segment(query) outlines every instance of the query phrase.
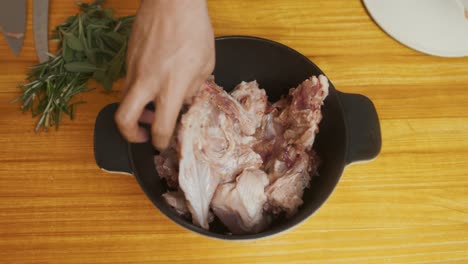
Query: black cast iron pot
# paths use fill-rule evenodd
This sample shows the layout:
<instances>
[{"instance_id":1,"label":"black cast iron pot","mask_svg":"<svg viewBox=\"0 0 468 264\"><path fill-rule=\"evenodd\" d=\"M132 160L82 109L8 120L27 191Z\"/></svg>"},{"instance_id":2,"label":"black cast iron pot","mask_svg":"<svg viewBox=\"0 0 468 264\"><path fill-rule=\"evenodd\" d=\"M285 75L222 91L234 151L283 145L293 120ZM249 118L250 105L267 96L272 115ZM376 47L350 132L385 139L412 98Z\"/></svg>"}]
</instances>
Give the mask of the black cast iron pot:
<instances>
[{"instance_id":1,"label":"black cast iron pot","mask_svg":"<svg viewBox=\"0 0 468 264\"><path fill-rule=\"evenodd\" d=\"M310 186L305 192L303 198L304 202L296 215L289 219L278 219L265 232L249 235L229 235L227 229L219 222L215 220L210 226L210 230L206 230L194 225L190 221L179 216L165 202L161 195L167 190L165 182L158 176L154 166L153 158L156 152L150 143L130 144L121 137L114 122L114 114L118 106L117 104L108 105L98 115L95 126L95 156L98 166L107 171L133 174L143 190L159 210L175 222L188 229L203 235L211 237L232 240L254 239L273 235L295 226L309 217L327 200L337 184L346 166L354 162L372 159L379 153L381 146L381 139L379 122L375 107L369 99L362 95L342 93L336 90L330 81L329 94L322 109L323 115L314 147L322 161L319 171L319 176L313 177ZM289 47L269 40L243 36L232 36L216 38L216 67L214 72L216 83L229 90L242 81L257 80L261 88L265 89L270 101L275 101L288 93L288 89L296 86L311 75L324 74L321 70L307 58Z\"/></svg>"}]
</instances>

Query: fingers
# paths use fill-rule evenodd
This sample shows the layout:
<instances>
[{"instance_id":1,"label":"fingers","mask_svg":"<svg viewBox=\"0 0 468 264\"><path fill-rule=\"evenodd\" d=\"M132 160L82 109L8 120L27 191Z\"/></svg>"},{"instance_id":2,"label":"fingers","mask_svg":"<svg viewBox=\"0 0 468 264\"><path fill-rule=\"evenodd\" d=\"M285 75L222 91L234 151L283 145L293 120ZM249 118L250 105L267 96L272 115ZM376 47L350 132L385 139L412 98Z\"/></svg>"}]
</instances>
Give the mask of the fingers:
<instances>
[{"instance_id":1,"label":"fingers","mask_svg":"<svg viewBox=\"0 0 468 264\"><path fill-rule=\"evenodd\" d=\"M152 124L154 122L155 116L154 112L146 109L144 109L139 119L139 123L140 122L147 124Z\"/></svg>"},{"instance_id":2,"label":"fingers","mask_svg":"<svg viewBox=\"0 0 468 264\"><path fill-rule=\"evenodd\" d=\"M138 74L137 74L139 53L138 55L137 51L141 50L140 49L137 44L135 39L139 39L137 37L133 37L134 34L135 36L136 31L132 31L132 36L129 41L128 44L126 58L126 75L124 84L122 90L121 94L121 98L125 98L126 94L128 93L130 88L137 78Z\"/></svg>"},{"instance_id":3,"label":"fingers","mask_svg":"<svg viewBox=\"0 0 468 264\"><path fill-rule=\"evenodd\" d=\"M176 122L179 112L183 102L183 95L178 95L175 93L170 93L164 96L160 95L156 100L156 106L155 117L154 121L152 125L152 142L155 147L160 150L164 150L168 145L170 141Z\"/></svg>"},{"instance_id":4,"label":"fingers","mask_svg":"<svg viewBox=\"0 0 468 264\"><path fill-rule=\"evenodd\" d=\"M187 104L191 104L194 98L197 94L199 90L202 87L198 87L194 86L187 90L185 97L184 98L184 103Z\"/></svg>"},{"instance_id":5,"label":"fingers","mask_svg":"<svg viewBox=\"0 0 468 264\"><path fill-rule=\"evenodd\" d=\"M189 86L189 88L186 93L184 101L185 104L191 104L194 98L204 86L205 88L207 84L213 80L213 76L211 74L214 68L214 60L212 63L208 63L207 65L207 69L205 74L202 73L200 79L197 81L192 82L191 86Z\"/></svg>"},{"instance_id":6,"label":"fingers","mask_svg":"<svg viewBox=\"0 0 468 264\"><path fill-rule=\"evenodd\" d=\"M138 121L144 109L145 105L149 102L148 98L152 98L154 95L149 94L150 89L148 88L139 87L139 89L135 89L135 87L129 87L128 92L120 105L116 113L115 118L116 123L123 136L130 142L144 142L148 140L148 135L145 129L138 125Z\"/></svg>"},{"instance_id":7,"label":"fingers","mask_svg":"<svg viewBox=\"0 0 468 264\"><path fill-rule=\"evenodd\" d=\"M177 81L168 83L167 87L164 87L156 99L156 105L155 118L152 127L152 135L153 145L157 148L161 150L165 149L168 145L172 136L180 110L183 104L184 99L186 96L186 91L193 89L194 85L200 86L202 82L200 81L193 81L189 78L185 78L183 79L176 79Z\"/></svg>"},{"instance_id":8,"label":"fingers","mask_svg":"<svg viewBox=\"0 0 468 264\"><path fill-rule=\"evenodd\" d=\"M132 56L133 52L134 53L130 46L131 46L131 42L129 47L127 53L126 61L127 71L121 93L121 98L125 98L130 89L137 78L136 70L137 66L135 60L136 56Z\"/></svg>"}]
</instances>

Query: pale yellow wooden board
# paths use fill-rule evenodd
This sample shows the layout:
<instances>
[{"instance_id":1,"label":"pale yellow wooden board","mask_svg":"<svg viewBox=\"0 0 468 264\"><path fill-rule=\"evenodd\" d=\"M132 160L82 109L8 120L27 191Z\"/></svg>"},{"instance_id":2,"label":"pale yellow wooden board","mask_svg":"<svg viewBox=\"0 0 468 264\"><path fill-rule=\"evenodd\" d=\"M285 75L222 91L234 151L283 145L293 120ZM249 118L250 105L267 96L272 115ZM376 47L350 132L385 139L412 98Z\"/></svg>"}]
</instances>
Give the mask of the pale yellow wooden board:
<instances>
[{"instance_id":1,"label":"pale yellow wooden board","mask_svg":"<svg viewBox=\"0 0 468 264\"><path fill-rule=\"evenodd\" d=\"M189 232L175 224L155 209L131 176L105 174L94 163L92 139L94 120L99 110L108 103L119 100L119 84L115 92L106 93L101 88L80 97L89 103L78 107L76 121L66 120L59 130L37 135L33 133L34 122L29 113L23 114L9 101L20 94L16 86L23 78L27 67L35 62L31 18L32 1L28 1L28 31L20 57L14 57L2 39L0 47L0 263L272 263L468 263L468 59L446 59L427 56L406 48L387 36L369 18L359 0L344 0L248 1L210 0L209 7L216 35L243 34L259 36L279 41L305 54L321 67L339 90L365 94L373 100L381 118L383 146L380 156L371 163L357 164L347 168L335 192L326 204L310 219L295 229L272 238L249 242L231 242L208 239ZM77 11L72 1L51 0L50 28ZM135 13L139 1L108 0L108 6L114 7L119 15Z\"/></svg>"}]
</instances>

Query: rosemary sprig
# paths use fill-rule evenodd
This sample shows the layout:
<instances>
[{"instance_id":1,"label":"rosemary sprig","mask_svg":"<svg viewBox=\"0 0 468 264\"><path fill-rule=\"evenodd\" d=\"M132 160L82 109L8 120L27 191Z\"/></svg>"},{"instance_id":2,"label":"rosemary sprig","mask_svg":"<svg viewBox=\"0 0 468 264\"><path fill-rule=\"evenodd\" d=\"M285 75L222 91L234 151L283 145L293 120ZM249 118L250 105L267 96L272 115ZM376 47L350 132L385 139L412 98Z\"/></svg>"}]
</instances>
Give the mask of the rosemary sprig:
<instances>
[{"instance_id":1,"label":"rosemary sprig","mask_svg":"<svg viewBox=\"0 0 468 264\"><path fill-rule=\"evenodd\" d=\"M73 101L74 96L80 93L90 91L87 85L88 80L94 79L101 84L107 90L111 90L114 82L125 75L125 61L128 38L130 34L134 16L115 18L112 10L102 8L99 1L93 4L77 3L81 10L78 14L70 17L63 23L56 27L53 33L53 39L59 42L57 55L49 54L50 60L30 67L31 71L27 75L27 83L19 86L22 91L22 95L14 100L14 102L22 101L21 111L31 111L33 117L39 117L35 128L36 132L54 126L58 128L63 114L69 115L72 120L74 116L74 108L83 101Z\"/></svg>"}]
</instances>

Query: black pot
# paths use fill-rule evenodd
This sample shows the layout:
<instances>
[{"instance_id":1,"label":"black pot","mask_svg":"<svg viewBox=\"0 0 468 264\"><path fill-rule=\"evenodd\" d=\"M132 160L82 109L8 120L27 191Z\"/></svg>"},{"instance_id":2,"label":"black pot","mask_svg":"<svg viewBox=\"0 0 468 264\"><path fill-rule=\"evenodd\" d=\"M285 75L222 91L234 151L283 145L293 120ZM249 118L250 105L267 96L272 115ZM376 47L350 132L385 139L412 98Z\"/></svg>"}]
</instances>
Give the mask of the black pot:
<instances>
[{"instance_id":1,"label":"black pot","mask_svg":"<svg viewBox=\"0 0 468 264\"><path fill-rule=\"evenodd\" d=\"M353 162L372 159L379 153L381 146L381 139L379 122L375 107L369 99L362 95L342 93L336 90L330 81L329 94L322 109L323 115L314 147L322 161L319 171L319 176L313 177L310 186L304 193L304 202L296 215L289 219L280 219L275 222L264 232L250 235L229 235L227 230L221 223L216 221L210 225L210 230L206 230L194 225L189 221L179 216L169 207L161 196L167 189L165 182L158 176L152 160L156 152L150 143L134 144L127 143L119 133L114 122L114 114L118 106L117 104L108 105L98 115L95 127L95 158L99 167L108 171L128 173L134 175L143 190L159 210L181 226L203 235L211 237L232 240L254 239L273 235L295 226L309 217L327 200L337 184L346 166ZM287 94L289 88L294 87L312 75L324 74L321 70L306 57L288 47L270 40L241 36L232 36L216 38L216 67L214 72L216 83L229 90L242 81L250 81L256 79L266 91L270 101L274 101Z\"/></svg>"}]
</instances>

